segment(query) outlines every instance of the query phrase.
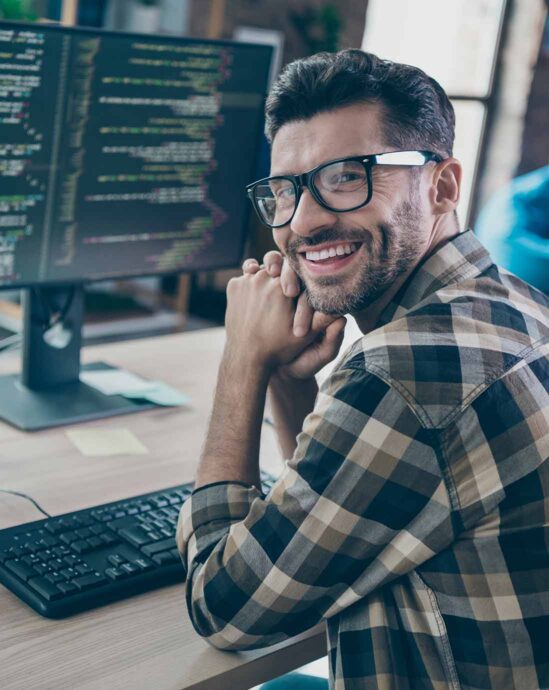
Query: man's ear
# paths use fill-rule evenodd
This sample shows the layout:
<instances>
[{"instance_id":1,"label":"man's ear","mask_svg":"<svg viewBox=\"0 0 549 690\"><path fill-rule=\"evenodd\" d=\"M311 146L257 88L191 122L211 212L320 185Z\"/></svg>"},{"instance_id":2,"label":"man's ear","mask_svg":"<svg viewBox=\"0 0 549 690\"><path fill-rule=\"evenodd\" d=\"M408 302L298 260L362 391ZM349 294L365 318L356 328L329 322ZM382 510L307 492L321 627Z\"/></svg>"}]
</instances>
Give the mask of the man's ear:
<instances>
[{"instance_id":1,"label":"man's ear","mask_svg":"<svg viewBox=\"0 0 549 690\"><path fill-rule=\"evenodd\" d=\"M459 200L462 175L462 168L460 162L456 159L452 157L445 159L437 164L433 173L430 198L433 215L441 215L452 212L456 209Z\"/></svg>"}]
</instances>

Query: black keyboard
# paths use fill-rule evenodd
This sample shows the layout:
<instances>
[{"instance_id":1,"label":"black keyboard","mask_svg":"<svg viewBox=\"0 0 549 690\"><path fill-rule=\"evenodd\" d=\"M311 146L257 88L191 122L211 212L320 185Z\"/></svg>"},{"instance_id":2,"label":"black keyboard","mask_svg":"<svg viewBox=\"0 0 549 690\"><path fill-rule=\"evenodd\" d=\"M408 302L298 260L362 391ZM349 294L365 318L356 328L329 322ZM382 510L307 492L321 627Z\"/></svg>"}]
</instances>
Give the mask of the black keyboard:
<instances>
[{"instance_id":1,"label":"black keyboard","mask_svg":"<svg viewBox=\"0 0 549 690\"><path fill-rule=\"evenodd\" d=\"M175 532L180 508L184 500L191 494L193 484L184 484L124 500L0 530L0 582L41 615L51 618L61 618L160 587L184 581L184 571L175 541ZM268 492L274 481L273 477L262 472L261 476L264 492Z\"/></svg>"}]
</instances>

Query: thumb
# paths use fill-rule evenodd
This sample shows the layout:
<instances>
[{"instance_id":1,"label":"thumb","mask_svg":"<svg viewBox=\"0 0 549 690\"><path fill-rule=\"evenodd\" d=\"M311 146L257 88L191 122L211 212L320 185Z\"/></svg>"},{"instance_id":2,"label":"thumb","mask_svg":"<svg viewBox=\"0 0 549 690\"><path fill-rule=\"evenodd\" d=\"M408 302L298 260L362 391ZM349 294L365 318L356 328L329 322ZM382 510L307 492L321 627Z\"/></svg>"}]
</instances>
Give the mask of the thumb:
<instances>
[{"instance_id":1,"label":"thumb","mask_svg":"<svg viewBox=\"0 0 549 690\"><path fill-rule=\"evenodd\" d=\"M324 338L327 342L334 343L338 341L343 339L345 329L347 322L346 317L339 317L328 325L325 330L325 334Z\"/></svg>"},{"instance_id":2,"label":"thumb","mask_svg":"<svg viewBox=\"0 0 549 690\"><path fill-rule=\"evenodd\" d=\"M345 317L343 317L331 314L327 314L317 311L315 311L313 315L311 326L311 330L317 333L324 331L332 324L341 322L346 323Z\"/></svg>"}]
</instances>

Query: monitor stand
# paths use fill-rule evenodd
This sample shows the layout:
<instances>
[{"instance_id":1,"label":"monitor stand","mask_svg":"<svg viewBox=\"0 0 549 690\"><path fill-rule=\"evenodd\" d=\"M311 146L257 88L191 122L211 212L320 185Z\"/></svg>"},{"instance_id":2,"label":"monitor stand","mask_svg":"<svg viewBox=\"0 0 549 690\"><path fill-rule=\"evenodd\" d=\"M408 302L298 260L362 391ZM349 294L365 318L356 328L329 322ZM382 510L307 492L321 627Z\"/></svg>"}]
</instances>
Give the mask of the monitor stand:
<instances>
[{"instance_id":1,"label":"monitor stand","mask_svg":"<svg viewBox=\"0 0 549 690\"><path fill-rule=\"evenodd\" d=\"M133 412L156 407L147 401L130 400L118 395L106 395L79 380L84 301L84 289L80 286L58 288L32 288L23 292L24 323L23 330L23 356L21 376L15 375L0 376L0 419L26 431L36 430ZM83 366L83 370L116 369L107 364L99 362Z\"/></svg>"}]
</instances>

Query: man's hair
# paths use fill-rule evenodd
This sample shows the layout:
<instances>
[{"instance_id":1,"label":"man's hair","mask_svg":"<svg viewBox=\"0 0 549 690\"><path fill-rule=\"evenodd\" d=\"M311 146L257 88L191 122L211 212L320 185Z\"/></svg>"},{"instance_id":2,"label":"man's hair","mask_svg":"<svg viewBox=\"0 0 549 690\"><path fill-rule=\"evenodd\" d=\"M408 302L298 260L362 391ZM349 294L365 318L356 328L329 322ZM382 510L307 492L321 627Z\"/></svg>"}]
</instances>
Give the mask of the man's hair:
<instances>
[{"instance_id":1,"label":"man's hair","mask_svg":"<svg viewBox=\"0 0 549 690\"><path fill-rule=\"evenodd\" d=\"M266 136L271 144L279 129L288 122L309 119L317 114L360 103L378 103L383 107L382 130L386 145L403 150L429 150L445 157L452 156L455 124L454 110L445 92L439 84L417 67L381 59L373 54L354 49L349 49L334 53L323 52L288 64L275 82L266 102Z\"/></svg>"}]
</instances>

